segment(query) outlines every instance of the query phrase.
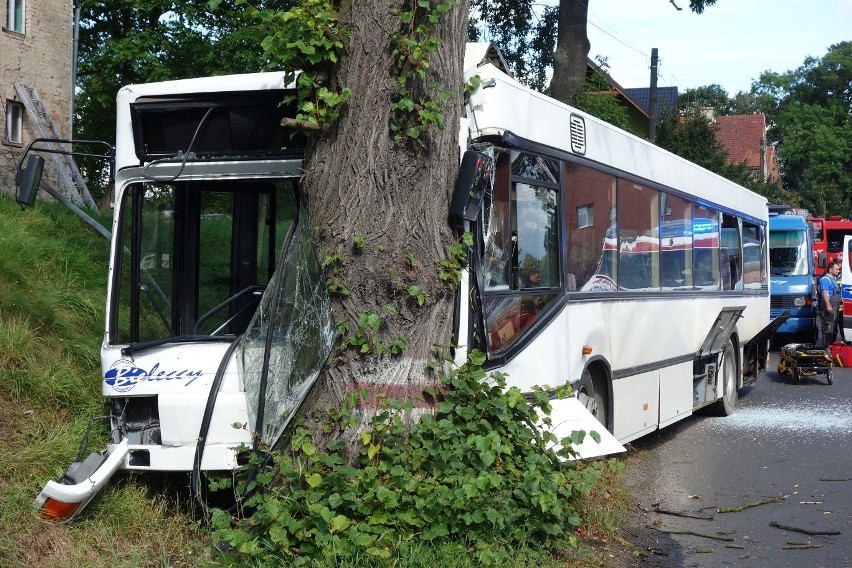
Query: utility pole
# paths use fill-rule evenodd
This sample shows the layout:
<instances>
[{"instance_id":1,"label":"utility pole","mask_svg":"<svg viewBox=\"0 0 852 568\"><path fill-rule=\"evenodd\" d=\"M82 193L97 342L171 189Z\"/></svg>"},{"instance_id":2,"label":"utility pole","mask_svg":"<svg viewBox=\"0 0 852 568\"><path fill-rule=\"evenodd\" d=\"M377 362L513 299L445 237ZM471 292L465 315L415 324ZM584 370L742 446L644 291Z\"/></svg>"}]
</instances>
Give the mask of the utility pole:
<instances>
[{"instance_id":1,"label":"utility pole","mask_svg":"<svg viewBox=\"0 0 852 568\"><path fill-rule=\"evenodd\" d=\"M658 62L658 48L652 48L651 61L651 73L649 99L649 141L655 144L657 115L657 84Z\"/></svg>"}]
</instances>

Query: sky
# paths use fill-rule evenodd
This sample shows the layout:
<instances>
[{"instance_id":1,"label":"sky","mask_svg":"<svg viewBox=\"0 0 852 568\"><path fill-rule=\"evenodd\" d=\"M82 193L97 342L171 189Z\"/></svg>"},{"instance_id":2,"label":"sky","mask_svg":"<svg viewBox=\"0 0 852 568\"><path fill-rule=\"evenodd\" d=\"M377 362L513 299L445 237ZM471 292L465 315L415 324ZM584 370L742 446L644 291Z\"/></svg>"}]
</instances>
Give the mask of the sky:
<instances>
[{"instance_id":1,"label":"sky","mask_svg":"<svg viewBox=\"0 0 852 568\"><path fill-rule=\"evenodd\" d=\"M678 11L669 0L589 0L588 33L591 45L589 56L594 60L597 55L605 56L610 67L610 75L624 88L648 87L650 83L650 65L652 48L658 48L658 87L676 86L681 94L687 89L712 84L721 85L731 97L740 91L747 91L762 72L769 70L781 73L799 68L808 56L822 58L832 44L852 40L852 0L719 0L699 15L689 10L689 0L673 0L682 10Z\"/></svg>"}]
</instances>

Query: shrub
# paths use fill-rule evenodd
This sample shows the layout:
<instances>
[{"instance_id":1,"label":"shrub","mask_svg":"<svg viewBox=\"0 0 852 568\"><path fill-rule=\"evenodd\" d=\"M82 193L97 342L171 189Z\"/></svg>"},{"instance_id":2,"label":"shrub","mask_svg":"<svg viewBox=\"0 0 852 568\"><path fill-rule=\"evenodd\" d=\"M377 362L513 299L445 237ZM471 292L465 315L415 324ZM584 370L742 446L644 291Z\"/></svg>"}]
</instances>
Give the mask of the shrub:
<instances>
[{"instance_id":1,"label":"shrub","mask_svg":"<svg viewBox=\"0 0 852 568\"><path fill-rule=\"evenodd\" d=\"M410 403L388 400L372 420L370 428L361 434L357 467L347 466L341 441L329 442L322 451L309 431L301 425L295 429L288 452L275 454L268 465L260 470L244 506L252 514L243 520L217 509L213 514L214 536L228 543L238 554L259 559L273 554L296 565L335 565L343 558L367 556L377 560L406 555L425 542L436 547L460 542L473 549L480 563L499 564L520 547L544 548L557 543L577 544L572 532L580 523L579 504L600 479L600 468L561 460L573 453L568 438L554 451L555 435L535 427L539 421L549 425L550 392L539 388L530 399L515 388L507 389L503 374L486 375L481 366L485 356L475 351L468 362L442 378L445 388L424 390L438 402L415 423L402 418L413 408ZM350 411L344 408L342 425L346 427Z\"/></svg>"}]
</instances>

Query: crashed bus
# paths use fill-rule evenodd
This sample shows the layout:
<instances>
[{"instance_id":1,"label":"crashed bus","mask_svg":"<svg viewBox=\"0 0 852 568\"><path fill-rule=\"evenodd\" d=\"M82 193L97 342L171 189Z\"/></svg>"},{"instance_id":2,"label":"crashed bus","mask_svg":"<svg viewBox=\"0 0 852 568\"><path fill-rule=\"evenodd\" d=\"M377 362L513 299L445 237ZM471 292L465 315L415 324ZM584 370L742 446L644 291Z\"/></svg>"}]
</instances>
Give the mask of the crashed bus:
<instances>
[{"instance_id":1,"label":"crashed bus","mask_svg":"<svg viewBox=\"0 0 852 568\"><path fill-rule=\"evenodd\" d=\"M465 80L478 74L481 82L465 104L458 177L448 221L475 236L456 301L456 360L463 361L472 348L487 353L486 369L506 373L509 384L527 392L540 385L572 385L575 396L553 401L553 423L561 436L579 429L599 431L600 444L588 437L578 450L582 458L624 450L622 444L682 419L707 406L723 416L735 410L738 390L765 372L770 329L767 272L767 204L764 198L632 135L523 86L511 77L496 50L488 44L469 44L465 62ZM48 481L35 502L45 517L66 521L78 515L117 470L192 472L234 471L245 459L237 449L253 444L252 431L273 447L304 400L335 340L331 308L298 191L304 138L278 125L295 109L279 103L293 92L283 72L203 78L129 86L119 91L115 156L115 206L102 359L102 392L109 408L111 439L107 449L71 466L60 481ZM707 282L695 276L702 255L710 262ZM749 244L760 256L743 262Z\"/></svg>"}]
</instances>

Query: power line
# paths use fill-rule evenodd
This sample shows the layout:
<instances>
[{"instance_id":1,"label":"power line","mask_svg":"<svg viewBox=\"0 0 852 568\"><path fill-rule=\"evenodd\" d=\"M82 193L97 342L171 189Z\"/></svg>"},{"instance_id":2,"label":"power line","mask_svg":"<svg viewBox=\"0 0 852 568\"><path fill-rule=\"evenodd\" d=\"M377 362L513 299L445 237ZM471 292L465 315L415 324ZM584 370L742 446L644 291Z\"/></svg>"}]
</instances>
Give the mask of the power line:
<instances>
[{"instance_id":1,"label":"power line","mask_svg":"<svg viewBox=\"0 0 852 568\"><path fill-rule=\"evenodd\" d=\"M638 53L647 59L649 56L645 53L608 32L600 27L590 20L587 19L587 23L590 24L606 35L630 49Z\"/></svg>"}]
</instances>

